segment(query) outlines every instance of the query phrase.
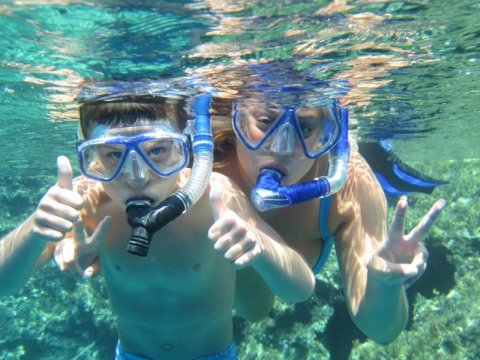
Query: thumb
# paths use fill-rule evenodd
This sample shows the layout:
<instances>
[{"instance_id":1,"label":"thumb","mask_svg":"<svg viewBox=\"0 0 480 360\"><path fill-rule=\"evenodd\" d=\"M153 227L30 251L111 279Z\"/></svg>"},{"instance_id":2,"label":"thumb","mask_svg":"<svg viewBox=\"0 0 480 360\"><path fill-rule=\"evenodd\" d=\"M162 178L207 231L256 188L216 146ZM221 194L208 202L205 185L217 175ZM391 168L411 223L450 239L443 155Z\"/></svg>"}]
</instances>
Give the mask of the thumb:
<instances>
[{"instance_id":1,"label":"thumb","mask_svg":"<svg viewBox=\"0 0 480 360\"><path fill-rule=\"evenodd\" d=\"M58 176L57 185L62 188L72 190L73 187L72 182L73 177L73 173L70 161L69 160L66 156L60 156L57 158L57 162Z\"/></svg>"},{"instance_id":2,"label":"thumb","mask_svg":"<svg viewBox=\"0 0 480 360\"><path fill-rule=\"evenodd\" d=\"M225 211L225 207L223 203L221 188L220 186L215 186L215 184L211 184L210 189L209 197L209 201L213 216L215 221L217 221L223 213Z\"/></svg>"}]
</instances>

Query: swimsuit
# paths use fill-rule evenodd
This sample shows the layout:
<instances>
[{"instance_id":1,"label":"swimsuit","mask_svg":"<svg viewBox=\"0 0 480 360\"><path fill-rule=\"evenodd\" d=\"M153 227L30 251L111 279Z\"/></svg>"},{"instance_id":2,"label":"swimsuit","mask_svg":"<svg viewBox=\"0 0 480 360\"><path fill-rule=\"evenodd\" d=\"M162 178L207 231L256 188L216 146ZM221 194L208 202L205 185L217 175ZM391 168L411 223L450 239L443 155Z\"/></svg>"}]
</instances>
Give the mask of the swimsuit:
<instances>
[{"instance_id":1,"label":"swimsuit","mask_svg":"<svg viewBox=\"0 0 480 360\"><path fill-rule=\"evenodd\" d=\"M198 358L195 360L238 360L236 348L234 341L232 340L229 344L226 349L219 353L211 355ZM152 360L149 358L137 355L131 354L122 349L118 341L116 348L116 355L115 360Z\"/></svg>"},{"instance_id":2,"label":"swimsuit","mask_svg":"<svg viewBox=\"0 0 480 360\"><path fill-rule=\"evenodd\" d=\"M323 246L321 252L317 261L312 268L313 273L318 274L325 264L331 251L332 246L336 238L331 234L328 233L327 225L329 204L330 205L332 197L330 196L324 198L320 201L319 224L320 229L321 237L323 241Z\"/></svg>"}]
</instances>

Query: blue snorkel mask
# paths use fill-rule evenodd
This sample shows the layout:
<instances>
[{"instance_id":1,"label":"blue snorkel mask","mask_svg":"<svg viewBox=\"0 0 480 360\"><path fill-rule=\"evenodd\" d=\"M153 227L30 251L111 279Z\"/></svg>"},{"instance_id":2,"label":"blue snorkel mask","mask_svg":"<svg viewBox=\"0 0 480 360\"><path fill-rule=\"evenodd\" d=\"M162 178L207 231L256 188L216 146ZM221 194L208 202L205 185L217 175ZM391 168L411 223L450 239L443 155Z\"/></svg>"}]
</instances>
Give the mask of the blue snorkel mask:
<instances>
[{"instance_id":1,"label":"blue snorkel mask","mask_svg":"<svg viewBox=\"0 0 480 360\"><path fill-rule=\"evenodd\" d=\"M315 198L327 197L340 190L345 184L349 157L348 128L348 110L339 108L338 103L334 102L329 111L323 111L323 116L301 118L296 108L292 106L274 107L268 109L258 110L250 106L246 107L239 103L235 103L233 118L233 127L238 137L247 148L253 151L268 151L274 154L283 155L293 154L300 149L304 151L302 155L310 159L315 159L330 152L330 165L327 175L302 183L286 186L281 185L284 175L280 170L272 168L261 169L256 184L251 193L251 200L257 210L264 211L276 208L288 206Z\"/></svg>"}]
</instances>

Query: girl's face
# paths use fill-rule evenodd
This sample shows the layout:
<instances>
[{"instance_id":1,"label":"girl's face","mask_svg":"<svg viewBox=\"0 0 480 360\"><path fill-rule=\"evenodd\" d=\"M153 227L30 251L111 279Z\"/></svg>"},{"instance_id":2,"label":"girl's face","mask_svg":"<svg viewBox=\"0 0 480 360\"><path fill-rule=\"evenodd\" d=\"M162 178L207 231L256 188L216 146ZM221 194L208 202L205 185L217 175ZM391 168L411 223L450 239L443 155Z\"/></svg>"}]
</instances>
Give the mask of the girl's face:
<instances>
[{"instance_id":1,"label":"girl's face","mask_svg":"<svg viewBox=\"0 0 480 360\"><path fill-rule=\"evenodd\" d=\"M300 181L310 170L315 162L315 159L309 159L304 156L299 158L295 153L286 155L274 153L267 150L261 149L254 151L249 149L240 141L236 138L236 153L241 172L250 185L254 185L261 170L266 167L276 169L284 174L283 184L286 185L294 184Z\"/></svg>"},{"instance_id":2,"label":"girl's face","mask_svg":"<svg viewBox=\"0 0 480 360\"><path fill-rule=\"evenodd\" d=\"M236 141L236 151L241 171L250 184L254 184L261 169L268 167L277 169L285 175L283 184L288 185L299 182L310 170L315 162L315 159L310 159L306 157L304 150L296 132L289 131L283 130L278 130L270 136L269 140L256 150L250 150L237 136ZM268 126L281 116L282 108L275 106L268 106L257 103L251 103L243 113L239 114L243 117L240 121L243 127L240 131L253 144L260 143L266 132L264 128ZM317 133L321 127L317 125L322 121L323 116L322 109L297 109L295 114L305 145L309 146L310 139L318 139Z\"/></svg>"}]
</instances>

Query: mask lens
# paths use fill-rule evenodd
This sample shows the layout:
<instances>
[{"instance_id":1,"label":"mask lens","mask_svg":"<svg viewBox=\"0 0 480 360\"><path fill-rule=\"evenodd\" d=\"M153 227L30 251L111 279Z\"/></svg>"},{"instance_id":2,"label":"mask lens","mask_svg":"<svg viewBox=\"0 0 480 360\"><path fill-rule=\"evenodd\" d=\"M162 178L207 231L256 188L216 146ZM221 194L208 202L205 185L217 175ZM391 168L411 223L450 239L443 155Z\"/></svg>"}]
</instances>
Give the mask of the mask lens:
<instances>
[{"instance_id":1,"label":"mask lens","mask_svg":"<svg viewBox=\"0 0 480 360\"><path fill-rule=\"evenodd\" d=\"M245 106L237 106L234 115L234 127L237 134L244 144L253 150L257 150L261 146L263 142L269 135L282 115L282 109L277 107L267 108L263 106L256 106L254 105L249 107Z\"/></svg>"},{"instance_id":2,"label":"mask lens","mask_svg":"<svg viewBox=\"0 0 480 360\"><path fill-rule=\"evenodd\" d=\"M313 158L319 157L328 151L335 145L339 138L340 134L340 129L338 121L329 110L324 110L316 116L308 116L304 117L297 112L298 133L302 135L300 137L303 144L306 156Z\"/></svg>"},{"instance_id":3,"label":"mask lens","mask_svg":"<svg viewBox=\"0 0 480 360\"><path fill-rule=\"evenodd\" d=\"M142 156L151 168L158 174L162 176L166 176L170 175L186 166L188 162L188 153L187 153L182 140L173 138L165 137L166 138L161 138L144 141L139 144L139 148L142 153Z\"/></svg>"},{"instance_id":4,"label":"mask lens","mask_svg":"<svg viewBox=\"0 0 480 360\"><path fill-rule=\"evenodd\" d=\"M80 163L82 172L87 176L101 180L108 181L115 177L118 172L120 166L122 166L123 158L125 157L126 149L125 145L121 144L90 144L80 150Z\"/></svg>"}]
</instances>

